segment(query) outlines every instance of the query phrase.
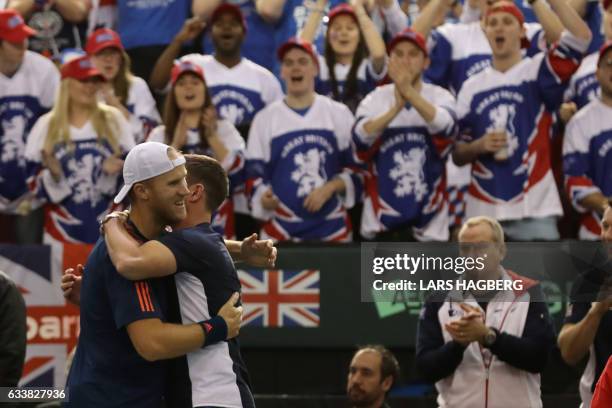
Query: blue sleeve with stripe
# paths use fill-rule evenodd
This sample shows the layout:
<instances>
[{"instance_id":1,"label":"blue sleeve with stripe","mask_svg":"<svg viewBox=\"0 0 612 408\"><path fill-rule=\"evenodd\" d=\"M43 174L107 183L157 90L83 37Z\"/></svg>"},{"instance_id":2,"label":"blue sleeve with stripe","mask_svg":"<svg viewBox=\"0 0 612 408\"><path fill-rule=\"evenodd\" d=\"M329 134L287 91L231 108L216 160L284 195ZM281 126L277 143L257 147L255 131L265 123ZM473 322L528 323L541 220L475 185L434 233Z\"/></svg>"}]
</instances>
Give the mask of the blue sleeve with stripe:
<instances>
[{"instance_id":1,"label":"blue sleeve with stripe","mask_svg":"<svg viewBox=\"0 0 612 408\"><path fill-rule=\"evenodd\" d=\"M116 328L120 329L136 321L153 318L163 319L163 315L158 300L155 286L149 280L139 281L130 281L121 276L116 270L112 269L107 271L105 279L106 281L106 287Z\"/></svg>"}]
</instances>

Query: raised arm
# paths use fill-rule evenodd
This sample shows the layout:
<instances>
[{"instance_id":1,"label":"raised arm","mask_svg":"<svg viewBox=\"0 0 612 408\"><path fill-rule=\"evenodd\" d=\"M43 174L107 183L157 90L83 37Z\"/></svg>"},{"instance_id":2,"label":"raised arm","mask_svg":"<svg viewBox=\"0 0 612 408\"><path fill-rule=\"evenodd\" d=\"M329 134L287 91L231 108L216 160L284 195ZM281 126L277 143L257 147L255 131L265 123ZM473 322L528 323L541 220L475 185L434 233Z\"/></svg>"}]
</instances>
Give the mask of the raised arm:
<instances>
[{"instance_id":1,"label":"raised arm","mask_svg":"<svg viewBox=\"0 0 612 408\"><path fill-rule=\"evenodd\" d=\"M535 0L531 5L533 11L543 28L547 42L551 44L557 42L560 38L564 27L559 18L551 9L544 0Z\"/></svg>"},{"instance_id":2,"label":"raised arm","mask_svg":"<svg viewBox=\"0 0 612 408\"><path fill-rule=\"evenodd\" d=\"M412 26L413 30L414 30L427 38L434 27L434 24L438 17L446 13L452 1L448 0L431 0L423 9L414 22Z\"/></svg>"},{"instance_id":3,"label":"raised arm","mask_svg":"<svg viewBox=\"0 0 612 408\"><path fill-rule=\"evenodd\" d=\"M106 245L112 262L119 273L126 278L132 280L140 280L170 275L176 272L177 268L177 262L172 252L164 245L158 241L150 241L140 245L140 243L130 235L120 217L114 217L105 222L104 227Z\"/></svg>"},{"instance_id":4,"label":"raised arm","mask_svg":"<svg viewBox=\"0 0 612 408\"><path fill-rule=\"evenodd\" d=\"M80 23L86 20L88 16L91 6L90 0L55 0L54 4L56 8L65 19L73 23Z\"/></svg>"},{"instance_id":5,"label":"raised arm","mask_svg":"<svg viewBox=\"0 0 612 408\"><path fill-rule=\"evenodd\" d=\"M255 4L257 13L268 23L275 23L281 18L286 1L287 0L256 0Z\"/></svg>"},{"instance_id":6,"label":"raised arm","mask_svg":"<svg viewBox=\"0 0 612 408\"><path fill-rule=\"evenodd\" d=\"M386 53L386 49L384 41L381 35L373 22L367 13L363 4L363 0L354 0L353 5L361 31L364 37L371 61L372 67L377 74L382 72L384 68Z\"/></svg>"},{"instance_id":7,"label":"raised arm","mask_svg":"<svg viewBox=\"0 0 612 408\"><path fill-rule=\"evenodd\" d=\"M149 79L149 83L152 88L156 90L163 90L169 82L171 70L175 60L179 56L183 43L187 41L192 40L204 29L205 23L198 15L185 21L181 31L179 31L157 60Z\"/></svg>"},{"instance_id":8,"label":"raised arm","mask_svg":"<svg viewBox=\"0 0 612 408\"><path fill-rule=\"evenodd\" d=\"M213 11L221 4L222 0L193 0L192 5L192 14L199 17L203 21L208 21L211 16Z\"/></svg>"},{"instance_id":9,"label":"raised arm","mask_svg":"<svg viewBox=\"0 0 612 408\"><path fill-rule=\"evenodd\" d=\"M316 35L318 27L319 27L325 11L325 7L327 3L327 0L317 0L314 6L310 7L307 7L309 13L306 22L303 27L300 33L295 33L303 40L312 43Z\"/></svg>"},{"instance_id":10,"label":"raised arm","mask_svg":"<svg viewBox=\"0 0 612 408\"><path fill-rule=\"evenodd\" d=\"M586 42L590 42L592 37L592 33L587 25L578 14L575 9L570 6L566 0L548 0L551 7L558 17L564 28L576 37Z\"/></svg>"}]
</instances>

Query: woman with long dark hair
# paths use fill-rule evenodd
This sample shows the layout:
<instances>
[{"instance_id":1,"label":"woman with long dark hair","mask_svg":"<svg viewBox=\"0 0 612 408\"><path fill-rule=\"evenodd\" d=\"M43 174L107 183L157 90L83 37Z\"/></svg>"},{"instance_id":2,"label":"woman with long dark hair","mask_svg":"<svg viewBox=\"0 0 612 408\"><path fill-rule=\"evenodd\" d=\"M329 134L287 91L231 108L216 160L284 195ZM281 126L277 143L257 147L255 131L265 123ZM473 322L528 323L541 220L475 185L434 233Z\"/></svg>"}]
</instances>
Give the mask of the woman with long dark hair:
<instances>
[{"instance_id":1,"label":"woman with long dark hair","mask_svg":"<svg viewBox=\"0 0 612 408\"><path fill-rule=\"evenodd\" d=\"M53 109L40 118L33 127L27 142L25 154L30 176L28 184L38 199L43 201L45 217L44 242L79 243L94 244L99 236L98 223L111 208L113 196L118 192L124 156L135 144L126 119L118 110L98 101L97 94L104 78L87 56L82 56L65 63L61 69L61 83Z\"/></svg>"},{"instance_id":2,"label":"woman with long dark hair","mask_svg":"<svg viewBox=\"0 0 612 408\"><path fill-rule=\"evenodd\" d=\"M354 1L352 5L342 4L335 7L328 13L328 23L323 56L319 56L319 73L315 89L317 93L325 95L345 104L354 112L360 101L377 86L378 82L386 75L386 51L384 41L366 11L362 1ZM328 0L318 0L315 6L311 8L309 17L300 36L303 41L312 42L322 17L324 8Z\"/></svg>"},{"instance_id":3,"label":"woman with long dark hair","mask_svg":"<svg viewBox=\"0 0 612 408\"><path fill-rule=\"evenodd\" d=\"M223 119L218 119L205 79L202 69L197 65L186 61L176 64L173 68L171 74L171 89L166 98L163 117L164 125L159 126L152 131L148 140L162 142L167 144L185 153L202 154L214 158L219 161L228 174L230 182L230 191L242 184L245 144L237 129L228 121ZM213 219L213 224L223 231L226 237L233 238L235 231L234 224L233 203L228 198L221 206Z\"/></svg>"}]
</instances>

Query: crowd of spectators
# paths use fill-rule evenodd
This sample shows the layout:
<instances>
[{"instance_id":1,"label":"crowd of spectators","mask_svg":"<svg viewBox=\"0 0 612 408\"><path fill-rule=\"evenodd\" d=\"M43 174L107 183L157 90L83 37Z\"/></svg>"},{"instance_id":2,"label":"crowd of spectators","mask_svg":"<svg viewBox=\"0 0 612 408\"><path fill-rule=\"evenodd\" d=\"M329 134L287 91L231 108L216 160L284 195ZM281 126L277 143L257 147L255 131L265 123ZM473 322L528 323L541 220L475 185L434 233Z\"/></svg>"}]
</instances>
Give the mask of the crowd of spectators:
<instances>
[{"instance_id":1,"label":"crowd of spectators","mask_svg":"<svg viewBox=\"0 0 612 408\"><path fill-rule=\"evenodd\" d=\"M250 0L240 1L200 0L147 1L81 0L0 0L0 212L4 241L20 242L94 243L98 237L96 222L116 206L110 201L120 185L123 159L131 147L146 140L162 141L182 150L216 157L230 175L230 193L213 222L228 237L244 237L255 231L278 241L345 242L364 240L445 241L454 238L465 217L488 215L500 221L509 240L596 239L600 234L599 221L612 190L610 167L612 88L612 53L606 40L612 38L612 1L558 0L519 2L480 0L453 1L339 0Z\"/></svg>"}]
</instances>

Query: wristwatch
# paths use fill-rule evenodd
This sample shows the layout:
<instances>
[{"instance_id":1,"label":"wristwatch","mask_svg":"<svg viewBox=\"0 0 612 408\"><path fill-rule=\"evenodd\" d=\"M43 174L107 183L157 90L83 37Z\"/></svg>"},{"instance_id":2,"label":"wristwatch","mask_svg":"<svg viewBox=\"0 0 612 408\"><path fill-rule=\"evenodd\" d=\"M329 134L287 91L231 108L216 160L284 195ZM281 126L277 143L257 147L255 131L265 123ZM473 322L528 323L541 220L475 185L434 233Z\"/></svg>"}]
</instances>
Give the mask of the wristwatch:
<instances>
[{"instance_id":1,"label":"wristwatch","mask_svg":"<svg viewBox=\"0 0 612 408\"><path fill-rule=\"evenodd\" d=\"M484 337L483 342L483 346L487 348L489 348L496 342L498 333L499 332L495 329L490 327L489 326L488 331Z\"/></svg>"}]
</instances>

